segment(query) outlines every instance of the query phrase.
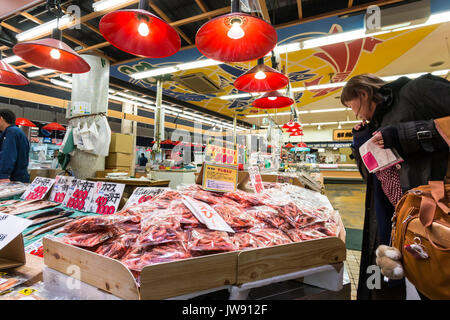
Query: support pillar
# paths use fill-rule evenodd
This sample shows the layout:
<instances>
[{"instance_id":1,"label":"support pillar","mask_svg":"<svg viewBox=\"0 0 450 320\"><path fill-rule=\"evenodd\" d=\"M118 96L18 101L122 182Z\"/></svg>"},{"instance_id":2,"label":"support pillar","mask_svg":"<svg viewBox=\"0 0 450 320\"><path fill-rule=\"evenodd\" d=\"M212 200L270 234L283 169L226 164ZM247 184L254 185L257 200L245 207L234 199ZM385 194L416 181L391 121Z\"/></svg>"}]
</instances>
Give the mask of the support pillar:
<instances>
[{"instance_id":1,"label":"support pillar","mask_svg":"<svg viewBox=\"0 0 450 320\"><path fill-rule=\"evenodd\" d=\"M136 148L137 126L137 122L132 120L122 119L121 128L121 133L123 134L132 135L133 137L133 147L132 162L130 170L130 175L133 176L135 175L136 155ZM137 105L129 103L123 103L122 106L122 112L128 114L137 115Z\"/></svg>"}]
</instances>

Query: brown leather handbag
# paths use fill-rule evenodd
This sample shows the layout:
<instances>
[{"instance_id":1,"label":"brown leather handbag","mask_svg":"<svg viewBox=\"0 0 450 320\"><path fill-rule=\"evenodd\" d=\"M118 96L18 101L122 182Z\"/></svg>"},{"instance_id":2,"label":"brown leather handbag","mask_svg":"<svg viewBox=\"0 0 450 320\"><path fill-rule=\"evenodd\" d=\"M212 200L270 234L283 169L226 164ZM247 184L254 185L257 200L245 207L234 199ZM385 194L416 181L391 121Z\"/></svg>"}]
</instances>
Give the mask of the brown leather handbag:
<instances>
[{"instance_id":1,"label":"brown leather handbag","mask_svg":"<svg viewBox=\"0 0 450 320\"><path fill-rule=\"evenodd\" d=\"M409 281L423 294L431 299L450 299L450 184L446 181L430 181L428 185L420 186L407 192L397 204L393 218L392 237L392 245L402 252L402 262L405 274ZM450 145L450 117L434 120L438 131ZM447 177L450 177L450 157Z\"/></svg>"}]
</instances>

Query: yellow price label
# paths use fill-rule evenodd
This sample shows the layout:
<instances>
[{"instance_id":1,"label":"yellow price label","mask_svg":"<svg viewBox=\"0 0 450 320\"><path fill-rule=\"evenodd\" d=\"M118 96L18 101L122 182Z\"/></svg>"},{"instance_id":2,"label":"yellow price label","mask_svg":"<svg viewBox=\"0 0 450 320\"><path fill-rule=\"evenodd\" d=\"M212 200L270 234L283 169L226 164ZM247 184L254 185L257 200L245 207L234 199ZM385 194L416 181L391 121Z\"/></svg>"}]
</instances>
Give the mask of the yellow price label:
<instances>
[{"instance_id":1,"label":"yellow price label","mask_svg":"<svg viewBox=\"0 0 450 320\"><path fill-rule=\"evenodd\" d=\"M35 289L30 288L26 288L21 290L18 292L24 295L27 296L35 292L37 290Z\"/></svg>"}]
</instances>

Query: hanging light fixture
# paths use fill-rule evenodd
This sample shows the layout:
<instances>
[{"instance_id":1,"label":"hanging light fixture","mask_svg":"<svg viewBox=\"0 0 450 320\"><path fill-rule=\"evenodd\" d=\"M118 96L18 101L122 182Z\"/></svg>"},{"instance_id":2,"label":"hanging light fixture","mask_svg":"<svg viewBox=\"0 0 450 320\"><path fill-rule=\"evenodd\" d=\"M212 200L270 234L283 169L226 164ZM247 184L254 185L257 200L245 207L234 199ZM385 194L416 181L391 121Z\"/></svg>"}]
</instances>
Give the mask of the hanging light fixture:
<instances>
[{"instance_id":1,"label":"hanging light fixture","mask_svg":"<svg viewBox=\"0 0 450 320\"><path fill-rule=\"evenodd\" d=\"M297 147L302 148L307 148L307 147L306 143L302 142L301 141L298 145L297 143Z\"/></svg>"},{"instance_id":2,"label":"hanging light fixture","mask_svg":"<svg viewBox=\"0 0 450 320\"><path fill-rule=\"evenodd\" d=\"M44 129L48 131L65 131L66 129L60 124L56 122L52 122L42 127L42 129Z\"/></svg>"},{"instance_id":3,"label":"hanging light fixture","mask_svg":"<svg viewBox=\"0 0 450 320\"><path fill-rule=\"evenodd\" d=\"M15 124L18 126L33 127L37 127L34 123L29 120L25 118L16 118L16 120Z\"/></svg>"},{"instance_id":4,"label":"hanging light fixture","mask_svg":"<svg viewBox=\"0 0 450 320\"><path fill-rule=\"evenodd\" d=\"M161 58L170 56L178 52L181 46L181 40L177 32L167 23L155 15L149 12L149 7L148 0L140 0L138 9L118 10L104 15L100 21L99 26L99 31L109 43L121 50L134 55L151 58Z\"/></svg>"},{"instance_id":5,"label":"hanging light fixture","mask_svg":"<svg viewBox=\"0 0 450 320\"><path fill-rule=\"evenodd\" d=\"M0 60L0 82L1 84L12 85L27 85L31 82L28 79L21 74L14 68L10 65L2 60ZM1 58L1 54L0 52L0 56Z\"/></svg>"},{"instance_id":6,"label":"hanging light fixture","mask_svg":"<svg viewBox=\"0 0 450 320\"><path fill-rule=\"evenodd\" d=\"M281 94L280 92L276 91L270 91L272 92L265 93L262 97L255 100L252 104L255 107L261 109L278 109L287 107L293 104L294 100Z\"/></svg>"},{"instance_id":7,"label":"hanging light fixture","mask_svg":"<svg viewBox=\"0 0 450 320\"><path fill-rule=\"evenodd\" d=\"M302 126L299 123L295 122L292 120L290 120L290 121L282 126L283 129L299 128Z\"/></svg>"},{"instance_id":8,"label":"hanging light fixture","mask_svg":"<svg viewBox=\"0 0 450 320\"><path fill-rule=\"evenodd\" d=\"M231 13L217 17L204 24L198 31L196 35L196 45L199 51L208 58L224 62L244 62L258 59L264 56L274 48L278 40L276 31L273 26L262 19L251 15L239 12L239 0L231 0Z\"/></svg>"},{"instance_id":9,"label":"hanging light fixture","mask_svg":"<svg viewBox=\"0 0 450 320\"><path fill-rule=\"evenodd\" d=\"M289 133L298 132L302 132L304 131L300 128L302 127L297 127L293 128L290 128L285 131Z\"/></svg>"},{"instance_id":10,"label":"hanging light fixture","mask_svg":"<svg viewBox=\"0 0 450 320\"><path fill-rule=\"evenodd\" d=\"M292 132L290 135L291 137L294 136L302 136L305 134L303 132L297 131L296 132Z\"/></svg>"},{"instance_id":11,"label":"hanging light fixture","mask_svg":"<svg viewBox=\"0 0 450 320\"><path fill-rule=\"evenodd\" d=\"M25 61L29 63L42 68L51 69L66 73L84 73L90 71L90 66L82 57L66 44L62 40L62 34L57 22L57 27L53 29L52 38L38 39L16 44L13 48L14 54L20 57ZM54 12L57 17L57 21L62 15L62 11L60 7L60 0L48 0L47 7L48 10Z\"/></svg>"},{"instance_id":12,"label":"hanging light fixture","mask_svg":"<svg viewBox=\"0 0 450 320\"><path fill-rule=\"evenodd\" d=\"M288 77L282 73L264 64L264 59L260 58L256 66L246 72L237 78L233 84L238 90L246 92L260 92L275 91L284 88L289 82Z\"/></svg>"},{"instance_id":13,"label":"hanging light fixture","mask_svg":"<svg viewBox=\"0 0 450 320\"><path fill-rule=\"evenodd\" d=\"M284 146L286 148L292 148L295 146L293 144L289 143Z\"/></svg>"}]
</instances>

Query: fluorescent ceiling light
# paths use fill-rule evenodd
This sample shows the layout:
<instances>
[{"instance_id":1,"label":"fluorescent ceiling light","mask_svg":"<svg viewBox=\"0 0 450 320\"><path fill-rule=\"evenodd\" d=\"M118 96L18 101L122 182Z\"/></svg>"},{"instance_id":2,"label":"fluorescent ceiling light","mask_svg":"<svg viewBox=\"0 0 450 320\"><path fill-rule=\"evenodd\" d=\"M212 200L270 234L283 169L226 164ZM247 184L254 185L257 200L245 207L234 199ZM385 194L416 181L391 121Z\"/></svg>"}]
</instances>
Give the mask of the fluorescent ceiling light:
<instances>
[{"instance_id":1,"label":"fluorescent ceiling light","mask_svg":"<svg viewBox=\"0 0 450 320\"><path fill-rule=\"evenodd\" d=\"M41 69L39 70L38 70L27 73L27 76L30 78L48 74L55 73L56 71L52 69Z\"/></svg>"},{"instance_id":2,"label":"fluorescent ceiling light","mask_svg":"<svg viewBox=\"0 0 450 320\"><path fill-rule=\"evenodd\" d=\"M50 82L56 85L70 89L72 89L72 84L67 82L62 81L55 79L50 79Z\"/></svg>"},{"instance_id":3,"label":"fluorescent ceiling light","mask_svg":"<svg viewBox=\"0 0 450 320\"><path fill-rule=\"evenodd\" d=\"M116 94L132 100L135 100L140 101L144 103L154 105L155 103L153 101L136 96L128 94L121 92L117 92Z\"/></svg>"},{"instance_id":4,"label":"fluorescent ceiling light","mask_svg":"<svg viewBox=\"0 0 450 320\"><path fill-rule=\"evenodd\" d=\"M8 64L17 62L22 60L22 58L18 56L14 55L15 56L11 56L3 59L4 62L8 63Z\"/></svg>"},{"instance_id":5,"label":"fluorescent ceiling light","mask_svg":"<svg viewBox=\"0 0 450 320\"><path fill-rule=\"evenodd\" d=\"M92 4L94 11L102 11L127 2L132 2L129 0L101 0L103 1L99 1Z\"/></svg>"},{"instance_id":6,"label":"fluorescent ceiling light","mask_svg":"<svg viewBox=\"0 0 450 320\"><path fill-rule=\"evenodd\" d=\"M289 115L292 113L290 112L281 112L277 113L269 113L268 115L266 114L249 115L244 116L248 118L265 117L269 115L271 116L278 115Z\"/></svg>"},{"instance_id":7,"label":"fluorescent ceiling light","mask_svg":"<svg viewBox=\"0 0 450 320\"><path fill-rule=\"evenodd\" d=\"M406 23L401 23L394 25L382 27L381 30L385 31L386 30L398 29L401 28L406 27L411 25L411 22L404 22Z\"/></svg>"},{"instance_id":8,"label":"fluorescent ceiling light","mask_svg":"<svg viewBox=\"0 0 450 320\"><path fill-rule=\"evenodd\" d=\"M41 36L46 33L51 32L54 28L58 27L60 28L65 27L71 23L73 19L72 20L72 16L68 15L65 15L59 19L59 22L55 19L35 27L25 31L16 35L16 37L19 42L27 40Z\"/></svg>"},{"instance_id":9,"label":"fluorescent ceiling light","mask_svg":"<svg viewBox=\"0 0 450 320\"><path fill-rule=\"evenodd\" d=\"M59 77L62 79L67 81L68 82L72 83L72 77L68 76L64 74L60 74Z\"/></svg>"},{"instance_id":10,"label":"fluorescent ceiling light","mask_svg":"<svg viewBox=\"0 0 450 320\"><path fill-rule=\"evenodd\" d=\"M172 67L167 67L154 69L147 71L136 73L135 73L131 75L130 76L135 79L143 79L160 75L171 73L179 71L176 67L170 66Z\"/></svg>"},{"instance_id":11,"label":"fluorescent ceiling light","mask_svg":"<svg viewBox=\"0 0 450 320\"><path fill-rule=\"evenodd\" d=\"M207 59L203 60L199 60L197 61L180 64L179 64L175 67L178 68L180 70L186 70L199 68L217 65L222 64L223 62L210 59Z\"/></svg>"},{"instance_id":12,"label":"fluorescent ceiling light","mask_svg":"<svg viewBox=\"0 0 450 320\"><path fill-rule=\"evenodd\" d=\"M345 32L334 34L327 36L310 39L306 40L302 42L302 49L309 49L338 43L357 39L367 37L365 29L358 29L353 31Z\"/></svg>"}]
</instances>

